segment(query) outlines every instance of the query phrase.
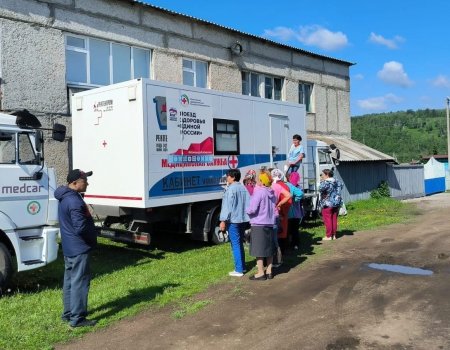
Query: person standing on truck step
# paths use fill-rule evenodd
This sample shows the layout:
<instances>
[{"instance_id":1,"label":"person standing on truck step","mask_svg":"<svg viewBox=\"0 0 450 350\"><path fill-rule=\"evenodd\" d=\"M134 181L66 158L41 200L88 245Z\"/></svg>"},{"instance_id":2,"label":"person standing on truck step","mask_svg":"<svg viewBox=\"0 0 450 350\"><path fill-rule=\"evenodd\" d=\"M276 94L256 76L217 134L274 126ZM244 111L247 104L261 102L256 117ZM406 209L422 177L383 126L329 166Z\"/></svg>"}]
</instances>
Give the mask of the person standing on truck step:
<instances>
[{"instance_id":1,"label":"person standing on truck step","mask_svg":"<svg viewBox=\"0 0 450 350\"><path fill-rule=\"evenodd\" d=\"M286 165L287 166L286 175L287 176L292 172L297 172L304 157L305 157L305 153L304 148L301 144L302 138L300 135L296 134L294 135L293 136L293 143L290 148L288 153L288 157Z\"/></svg>"},{"instance_id":2,"label":"person standing on truck step","mask_svg":"<svg viewBox=\"0 0 450 350\"><path fill-rule=\"evenodd\" d=\"M55 197L59 202L59 208L58 213L60 228L61 240L65 266L63 288L63 309L62 320L69 323L71 327L94 326L98 321L86 319L87 313L88 295L91 277L90 270L90 251L97 245L97 233L93 219L81 194L85 192L88 186L87 177L92 176L92 171L88 172L84 172L78 169L75 169L70 171L67 177L67 185L59 187L55 192Z\"/></svg>"},{"instance_id":3,"label":"person standing on truck step","mask_svg":"<svg viewBox=\"0 0 450 350\"><path fill-rule=\"evenodd\" d=\"M227 188L223 195L222 204L219 220L220 220L220 230L224 231L228 228L229 237L231 244L235 267L234 271L228 273L231 276L238 277L242 277L246 271L245 266L245 256L243 243L244 239L245 228L250 219L246 212L247 207L249 206L250 198L249 192L247 190L240 182L241 174L238 169L229 169L227 172Z\"/></svg>"}]
</instances>

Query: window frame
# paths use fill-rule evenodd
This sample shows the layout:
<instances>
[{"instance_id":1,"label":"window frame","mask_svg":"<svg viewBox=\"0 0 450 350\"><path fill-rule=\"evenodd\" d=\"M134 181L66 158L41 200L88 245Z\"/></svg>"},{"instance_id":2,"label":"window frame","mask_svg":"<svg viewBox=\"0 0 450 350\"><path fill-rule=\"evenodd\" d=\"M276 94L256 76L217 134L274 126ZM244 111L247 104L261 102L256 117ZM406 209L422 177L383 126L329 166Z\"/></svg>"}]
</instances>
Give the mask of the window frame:
<instances>
[{"instance_id":1,"label":"window frame","mask_svg":"<svg viewBox=\"0 0 450 350\"><path fill-rule=\"evenodd\" d=\"M214 155L240 155L240 135L239 120L223 119L217 118L213 118L213 129L214 151ZM218 150L217 143L217 134L226 134L230 135L235 134L236 136L236 151L228 151ZM237 131L235 132L221 131L217 130L217 126L219 123L224 124L230 125L234 125Z\"/></svg>"},{"instance_id":2,"label":"window frame","mask_svg":"<svg viewBox=\"0 0 450 350\"><path fill-rule=\"evenodd\" d=\"M310 113L314 113L313 102L313 91L314 85L311 83L300 81L299 80L298 87L298 103L300 104L304 104L305 106L306 112ZM309 88L309 94L307 94L305 88L307 85ZM302 101L301 96L303 96L303 100ZM304 100L306 99L307 101Z\"/></svg>"},{"instance_id":3,"label":"window frame","mask_svg":"<svg viewBox=\"0 0 450 350\"><path fill-rule=\"evenodd\" d=\"M17 143L18 137L17 132L9 130L1 130L1 132L7 134L11 134L13 138L11 141L11 143L14 148L14 153L13 151L14 156L14 160L10 159L9 162L1 161L0 160L0 164L17 164L18 160L18 148Z\"/></svg>"},{"instance_id":4,"label":"window frame","mask_svg":"<svg viewBox=\"0 0 450 350\"><path fill-rule=\"evenodd\" d=\"M65 45L65 57L66 59L65 63L66 71L65 77L67 86L92 88L110 85L114 83L113 70L114 70L113 63L113 44L125 46L130 50L130 78L133 79L142 78L140 77L135 77L134 54L135 49L143 50L148 52L148 67L145 68L148 70L148 77L143 77L146 78L152 79L152 50L147 48L130 45L123 43L92 37L69 33L65 33L64 37ZM109 44L109 55L108 59L109 65L109 84L105 85L92 83L91 74L91 55L90 40L102 41ZM67 76L68 65L67 64L67 51L83 53L87 56L85 57L86 71L86 82L81 82L69 80ZM68 39L69 37L83 39L85 44L84 48L68 45Z\"/></svg>"},{"instance_id":5,"label":"window frame","mask_svg":"<svg viewBox=\"0 0 450 350\"><path fill-rule=\"evenodd\" d=\"M29 165L39 165L39 162L37 156L36 150L30 136L30 132L18 132L16 136L17 138L16 143L17 141L17 152L16 159L18 163L18 164ZM33 155L32 159L23 160L21 159L21 155L22 149L26 148L21 146L24 144L25 140L22 139L22 135L28 140L27 145L29 145Z\"/></svg>"},{"instance_id":6,"label":"window frame","mask_svg":"<svg viewBox=\"0 0 450 350\"><path fill-rule=\"evenodd\" d=\"M276 76L258 73L256 72L242 70L241 73L241 90L243 95L257 97L279 101L283 101L284 79L283 77ZM258 96L255 96L252 92L253 85L252 81L254 76L256 76L258 86L257 87ZM268 98L266 92L266 79L269 79L271 83L271 93L272 97ZM281 87L279 93L279 99L275 99L276 93L275 86L276 88L275 80L279 80ZM248 92L245 94L244 87L244 81L247 86Z\"/></svg>"},{"instance_id":7,"label":"window frame","mask_svg":"<svg viewBox=\"0 0 450 350\"><path fill-rule=\"evenodd\" d=\"M183 85L184 85L203 88L208 88L209 84L208 73L209 75L209 65L207 61L198 60L184 57L182 57L182 73L186 72L193 73L194 77L193 79L194 85L190 85L186 84L183 76ZM205 82L205 86L198 86L197 75L198 74L197 69L197 63L202 63L206 65ZM192 63L192 68L186 68L184 65L184 61L188 61Z\"/></svg>"}]
</instances>

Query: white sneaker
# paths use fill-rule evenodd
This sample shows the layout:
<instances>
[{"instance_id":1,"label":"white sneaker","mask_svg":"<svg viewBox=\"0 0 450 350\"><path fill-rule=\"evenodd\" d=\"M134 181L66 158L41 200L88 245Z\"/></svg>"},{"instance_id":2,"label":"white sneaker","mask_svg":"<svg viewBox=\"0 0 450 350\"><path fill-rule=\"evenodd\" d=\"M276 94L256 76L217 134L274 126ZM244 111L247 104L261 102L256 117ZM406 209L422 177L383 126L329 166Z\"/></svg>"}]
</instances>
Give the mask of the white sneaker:
<instances>
[{"instance_id":1,"label":"white sneaker","mask_svg":"<svg viewBox=\"0 0 450 350\"><path fill-rule=\"evenodd\" d=\"M240 272L234 271L230 272L229 271L229 276L237 277L241 277L245 275L244 274Z\"/></svg>"},{"instance_id":2,"label":"white sneaker","mask_svg":"<svg viewBox=\"0 0 450 350\"><path fill-rule=\"evenodd\" d=\"M322 241L331 241L332 239L332 237L324 237L323 236Z\"/></svg>"}]
</instances>

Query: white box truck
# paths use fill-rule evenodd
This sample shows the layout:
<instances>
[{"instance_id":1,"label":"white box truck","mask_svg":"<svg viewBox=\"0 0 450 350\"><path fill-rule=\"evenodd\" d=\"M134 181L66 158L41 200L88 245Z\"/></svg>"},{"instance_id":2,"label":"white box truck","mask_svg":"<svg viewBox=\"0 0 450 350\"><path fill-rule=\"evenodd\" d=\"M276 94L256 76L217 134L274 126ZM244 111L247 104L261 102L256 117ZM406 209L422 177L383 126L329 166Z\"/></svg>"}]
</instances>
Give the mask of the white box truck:
<instances>
[{"instance_id":1,"label":"white box truck","mask_svg":"<svg viewBox=\"0 0 450 350\"><path fill-rule=\"evenodd\" d=\"M57 259L58 248L57 237L59 232L58 223L58 202L53 196L56 185L56 179L54 169L47 167L44 162L44 155L43 130L49 130L42 128L37 118L25 110L11 114L0 113L0 251L0 293L7 285L16 268L18 272L41 267ZM63 141L65 137L65 126L55 124L53 131L53 139ZM12 264L14 255L16 259L16 264Z\"/></svg>"},{"instance_id":2,"label":"white box truck","mask_svg":"<svg viewBox=\"0 0 450 350\"><path fill-rule=\"evenodd\" d=\"M71 101L72 115L72 146L74 167L93 172L84 200L93 207L95 213L105 218L102 235L116 239L145 244L151 243L147 225L167 220L196 239L219 242L224 239L218 228L218 218L223 190L222 178L229 168L239 168L243 175L250 169L258 170L262 167L283 169L293 134L301 134L306 145L305 105L258 98L161 82L147 79L138 79L74 94ZM127 230L113 229L115 223L122 223ZM304 173L305 186L310 188L306 167Z\"/></svg>"}]
</instances>

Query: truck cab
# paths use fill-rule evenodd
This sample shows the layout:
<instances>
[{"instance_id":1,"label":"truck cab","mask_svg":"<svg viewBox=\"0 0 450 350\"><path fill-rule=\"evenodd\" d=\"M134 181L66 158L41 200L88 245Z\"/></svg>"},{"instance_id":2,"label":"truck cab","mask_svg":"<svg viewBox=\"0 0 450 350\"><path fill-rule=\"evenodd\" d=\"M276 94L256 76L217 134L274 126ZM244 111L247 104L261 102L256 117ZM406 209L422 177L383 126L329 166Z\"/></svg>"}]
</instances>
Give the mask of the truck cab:
<instances>
[{"instance_id":1,"label":"truck cab","mask_svg":"<svg viewBox=\"0 0 450 350\"><path fill-rule=\"evenodd\" d=\"M53 261L57 258L58 247L57 238L59 230L57 227L58 203L53 194L56 187L56 178L54 169L48 168L44 162L44 149L43 129L38 119L28 111L24 110L13 114L0 113L0 270L0 291L5 288L15 271L19 272L41 267ZM53 139L63 141L65 137L65 127L56 123L53 132Z\"/></svg>"},{"instance_id":2,"label":"truck cab","mask_svg":"<svg viewBox=\"0 0 450 350\"><path fill-rule=\"evenodd\" d=\"M302 177L301 181L305 195L304 196L304 208L308 216L316 216L319 197L320 174L325 169L335 170L336 163L334 159L339 159L339 150L333 145L329 145L319 140L307 139L306 156L302 163L302 167L300 171Z\"/></svg>"}]
</instances>

